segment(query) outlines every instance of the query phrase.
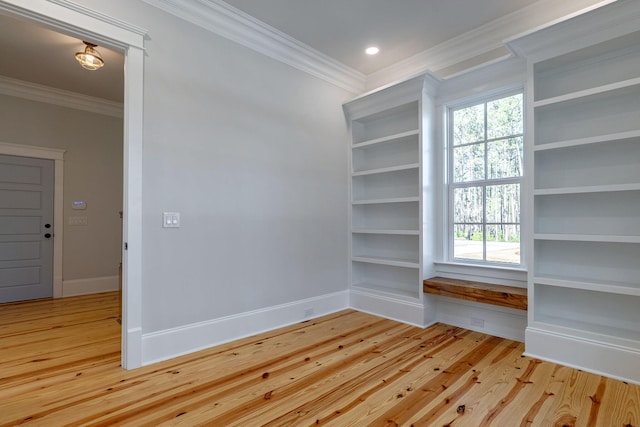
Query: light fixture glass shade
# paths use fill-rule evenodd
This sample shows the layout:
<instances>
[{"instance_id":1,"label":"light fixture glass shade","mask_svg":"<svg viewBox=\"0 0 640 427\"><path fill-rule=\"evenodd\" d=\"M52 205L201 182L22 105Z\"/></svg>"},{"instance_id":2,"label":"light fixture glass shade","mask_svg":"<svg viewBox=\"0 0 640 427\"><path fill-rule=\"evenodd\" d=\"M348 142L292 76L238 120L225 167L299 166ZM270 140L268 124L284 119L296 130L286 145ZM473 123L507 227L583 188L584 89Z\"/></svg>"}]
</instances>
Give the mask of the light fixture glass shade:
<instances>
[{"instance_id":1,"label":"light fixture glass shade","mask_svg":"<svg viewBox=\"0 0 640 427\"><path fill-rule=\"evenodd\" d=\"M83 68L90 70L96 70L104 66L104 61L101 56L97 50L95 50L96 45L86 42L84 42L86 46L83 52L76 52L75 56L76 60L80 63Z\"/></svg>"}]
</instances>

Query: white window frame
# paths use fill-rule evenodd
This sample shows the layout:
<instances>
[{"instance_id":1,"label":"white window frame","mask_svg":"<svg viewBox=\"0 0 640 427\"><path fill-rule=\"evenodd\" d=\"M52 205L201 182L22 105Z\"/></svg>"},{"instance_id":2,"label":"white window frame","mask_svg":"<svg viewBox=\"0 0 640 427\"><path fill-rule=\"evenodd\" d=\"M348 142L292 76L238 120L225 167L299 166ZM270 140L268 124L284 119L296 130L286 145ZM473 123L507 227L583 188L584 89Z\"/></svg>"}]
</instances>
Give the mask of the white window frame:
<instances>
[{"instance_id":1,"label":"white window frame","mask_svg":"<svg viewBox=\"0 0 640 427\"><path fill-rule=\"evenodd\" d=\"M510 270L522 270L526 269L525 244L525 232L526 228L523 222L526 218L524 214L525 182L526 166L523 169L523 175L516 177L490 179L453 183L453 117L454 111L481 104L485 104L494 100L519 94L523 96L523 133L510 136L523 137L523 156L526 156L526 93L522 87L480 94L445 106L446 131L444 137L446 163L445 174L445 187L444 191L446 202L445 234L443 238L443 252L445 256L445 263L465 265L484 268L496 268ZM499 184L520 184L520 263L511 263L486 260L486 229L487 225L486 210L486 187ZM483 187L483 194L484 200L482 224L485 234L483 240L483 260L455 258L453 237L454 231L454 189L468 187ZM484 165L486 178L488 166L486 144L494 140L499 140L504 138L486 139L487 124L486 109L485 110L484 130L485 158ZM526 158L522 164L526 165Z\"/></svg>"}]
</instances>

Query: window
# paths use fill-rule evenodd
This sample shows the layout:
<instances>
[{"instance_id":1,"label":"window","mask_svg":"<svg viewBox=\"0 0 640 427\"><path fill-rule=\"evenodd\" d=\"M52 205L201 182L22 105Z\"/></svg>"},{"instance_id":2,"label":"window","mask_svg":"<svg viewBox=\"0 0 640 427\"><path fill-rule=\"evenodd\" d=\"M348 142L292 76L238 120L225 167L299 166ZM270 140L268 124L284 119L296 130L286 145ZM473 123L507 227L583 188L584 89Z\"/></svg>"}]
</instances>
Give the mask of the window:
<instances>
[{"instance_id":1,"label":"window","mask_svg":"<svg viewBox=\"0 0 640 427\"><path fill-rule=\"evenodd\" d=\"M520 215L521 207L520 194L523 172L523 95L522 92L485 100L475 104L449 109L448 155L449 161L448 175L449 223L448 233L449 259L477 264L500 264L521 265L520 226Z\"/></svg>"}]
</instances>

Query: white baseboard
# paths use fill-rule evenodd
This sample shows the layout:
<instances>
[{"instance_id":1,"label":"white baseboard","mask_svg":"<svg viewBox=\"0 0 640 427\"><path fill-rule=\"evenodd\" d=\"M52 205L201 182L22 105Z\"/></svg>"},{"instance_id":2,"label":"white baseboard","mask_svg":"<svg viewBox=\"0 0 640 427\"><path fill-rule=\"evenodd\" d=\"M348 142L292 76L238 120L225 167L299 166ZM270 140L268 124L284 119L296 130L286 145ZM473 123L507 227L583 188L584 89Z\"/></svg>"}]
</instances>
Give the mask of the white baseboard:
<instances>
[{"instance_id":1,"label":"white baseboard","mask_svg":"<svg viewBox=\"0 0 640 427\"><path fill-rule=\"evenodd\" d=\"M119 291L119 276L96 277L92 278L69 280L64 280L62 286L62 297L74 296L106 292L115 291Z\"/></svg>"},{"instance_id":2,"label":"white baseboard","mask_svg":"<svg viewBox=\"0 0 640 427\"><path fill-rule=\"evenodd\" d=\"M527 325L527 312L510 308L439 296L434 296L436 300L436 320L439 322L496 336L517 341L524 342L525 338L525 329Z\"/></svg>"},{"instance_id":3,"label":"white baseboard","mask_svg":"<svg viewBox=\"0 0 640 427\"><path fill-rule=\"evenodd\" d=\"M356 310L385 318L420 327L425 327L425 322L424 307L421 301L414 302L396 299L376 294L364 292L352 289L350 292L350 307Z\"/></svg>"},{"instance_id":4,"label":"white baseboard","mask_svg":"<svg viewBox=\"0 0 640 427\"><path fill-rule=\"evenodd\" d=\"M266 308L161 331L143 334L142 339L142 366L147 365L243 338L349 308L349 295L347 290L335 293L329 294Z\"/></svg>"},{"instance_id":5,"label":"white baseboard","mask_svg":"<svg viewBox=\"0 0 640 427\"><path fill-rule=\"evenodd\" d=\"M525 355L604 376L640 385L640 352L633 349L603 343L539 329L528 327L526 331L526 348Z\"/></svg>"}]
</instances>

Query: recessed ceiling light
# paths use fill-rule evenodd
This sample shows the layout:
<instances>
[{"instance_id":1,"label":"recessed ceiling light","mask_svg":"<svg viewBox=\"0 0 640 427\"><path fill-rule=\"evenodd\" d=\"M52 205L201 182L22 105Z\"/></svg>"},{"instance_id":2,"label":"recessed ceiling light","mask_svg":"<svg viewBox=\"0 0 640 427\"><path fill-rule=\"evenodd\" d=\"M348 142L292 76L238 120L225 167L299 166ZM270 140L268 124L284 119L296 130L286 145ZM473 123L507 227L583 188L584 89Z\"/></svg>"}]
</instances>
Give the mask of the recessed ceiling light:
<instances>
[{"instance_id":1,"label":"recessed ceiling light","mask_svg":"<svg viewBox=\"0 0 640 427\"><path fill-rule=\"evenodd\" d=\"M371 46L367 48L366 47L365 53L369 55L374 55L378 53L379 52L379 48L375 46Z\"/></svg>"}]
</instances>

